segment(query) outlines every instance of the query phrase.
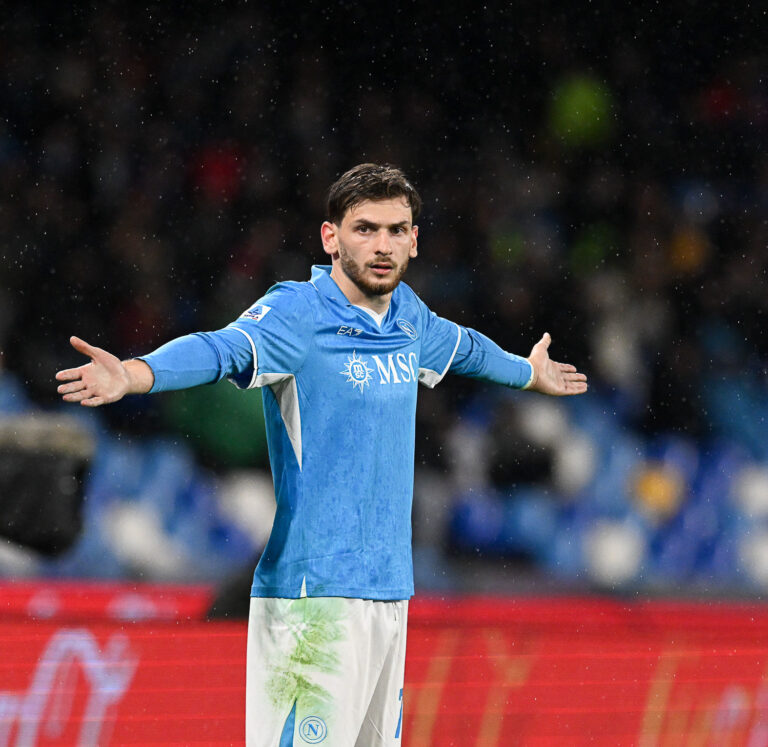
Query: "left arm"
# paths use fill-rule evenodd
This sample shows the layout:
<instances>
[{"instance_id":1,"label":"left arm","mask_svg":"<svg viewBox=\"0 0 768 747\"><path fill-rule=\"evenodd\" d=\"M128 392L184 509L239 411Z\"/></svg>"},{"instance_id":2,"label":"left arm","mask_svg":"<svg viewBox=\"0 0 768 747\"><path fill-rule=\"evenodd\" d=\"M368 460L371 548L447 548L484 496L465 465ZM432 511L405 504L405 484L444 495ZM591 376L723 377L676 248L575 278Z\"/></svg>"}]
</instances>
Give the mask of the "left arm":
<instances>
[{"instance_id":1,"label":"left arm","mask_svg":"<svg viewBox=\"0 0 768 747\"><path fill-rule=\"evenodd\" d=\"M436 315L419 298L415 297L422 311L422 344L419 363L419 381L429 387L434 387L448 372L492 382L516 389L528 389L550 395L560 396L579 394L587 391L586 375L578 372L574 366L550 360L548 352L552 337L546 332L527 358L506 352L488 337L472 329L462 326Z\"/></svg>"},{"instance_id":2,"label":"left arm","mask_svg":"<svg viewBox=\"0 0 768 747\"><path fill-rule=\"evenodd\" d=\"M587 378L585 374L578 372L574 365L553 361L549 356L548 349L551 343L551 337L549 333L545 333L539 342L534 345L528 359L533 368L533 378L527 389L545 394L559 396L573 395L585 393L588 389Z\"/></svg>"},{"instance_id":3,"label":"left arm","mask_svg":"<svg viewBox=\"0 0 768 747\"><path fill-rule=\"evenodd\" d=\"M531 390L550 395L559 396L580 394L587 391L587 378L572 365L554 361L549 358L548 350L552 338L546 332L527 358L508 353L487 337L472 329L460 327L461 336L456 354L449 368L450 372L497 383L514 388Z\"/></svg>"}]
</instances>

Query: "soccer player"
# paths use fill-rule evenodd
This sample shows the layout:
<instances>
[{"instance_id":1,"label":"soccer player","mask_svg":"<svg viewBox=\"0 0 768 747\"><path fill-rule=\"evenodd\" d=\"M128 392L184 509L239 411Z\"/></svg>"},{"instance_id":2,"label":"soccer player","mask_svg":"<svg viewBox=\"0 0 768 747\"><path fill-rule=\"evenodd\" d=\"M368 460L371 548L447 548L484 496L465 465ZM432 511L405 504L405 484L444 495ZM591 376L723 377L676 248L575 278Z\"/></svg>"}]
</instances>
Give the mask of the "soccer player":
<instances>
[{"instance_id":1,"label":"soccer player","mask_svg":"<svg viewBox=\"0 0 768 747\"><path fill-rule=\"evenodd\" d=\"M417 383L433 388L450 372L551 395L568 395L586 392L586 377L572 366L549 359L550 336L545 333L526 359L506 352L485 336L435 315L402 280L410 259L416 258L420 196L399 168L364 163L343 174L331 187L320 239L332 265L313 267L309 282L280 282L225 329L179 337L147 355L127 362L72 336L72 346L92 362L57 373L63 400L93 407L113 402L130 393L157 392L216 382L225 377L241 389L261 388L277 505L272 533L256 569L251 592L247 660L246 737L249 747L324 744L340 747L386 747L400 743L408 598L412 597L411 516Z\"/></svg>"}]
</instances>

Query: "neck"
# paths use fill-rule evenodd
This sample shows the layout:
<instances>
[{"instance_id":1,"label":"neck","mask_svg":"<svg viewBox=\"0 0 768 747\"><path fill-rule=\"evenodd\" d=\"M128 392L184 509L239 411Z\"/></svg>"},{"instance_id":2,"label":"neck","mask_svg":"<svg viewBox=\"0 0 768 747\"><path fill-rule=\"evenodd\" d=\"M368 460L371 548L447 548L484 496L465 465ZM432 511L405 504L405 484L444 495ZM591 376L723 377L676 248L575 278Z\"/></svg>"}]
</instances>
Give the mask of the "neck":
<instances>
[{"instance_id":1,"label":"neck","mask_svg":"<svg viewBox=\"0 0 768 747\"><path fill-rule=\"evenodd\" d=\"M339 287L344 295L351 304L368 308L374 311L378 314L384 313L388 308L391 300L392 292L383 295L366 293L355 283L349 278L338 263L334 262L330 275Z\"/></svg>"}]
</instances>

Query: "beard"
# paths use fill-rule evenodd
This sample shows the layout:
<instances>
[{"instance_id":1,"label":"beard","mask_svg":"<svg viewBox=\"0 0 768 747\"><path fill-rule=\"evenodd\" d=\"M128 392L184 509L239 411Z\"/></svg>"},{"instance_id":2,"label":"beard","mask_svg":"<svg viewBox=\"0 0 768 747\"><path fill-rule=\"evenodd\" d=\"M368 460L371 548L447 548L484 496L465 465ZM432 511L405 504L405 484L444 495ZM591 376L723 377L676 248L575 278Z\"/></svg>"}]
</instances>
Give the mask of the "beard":
<instances>
[{"instance_id":1,"label":"beard","mask_svg":"<svg viewBox=\"0 0 768 747\"><path fill-rule=\"evenodd\" d=\"M398 266L391 260L374 260L364 265L359 264L352 259L341 242L339 242L339 257L342 270L353 283L367 296L380 296L389 294L399 285L408 265L409 257L405 258L404 262ZM379 262L386 262L392 266L391 276L384 278L371 278L365 274L366 269Z\"/></svg>"}]
</instances>

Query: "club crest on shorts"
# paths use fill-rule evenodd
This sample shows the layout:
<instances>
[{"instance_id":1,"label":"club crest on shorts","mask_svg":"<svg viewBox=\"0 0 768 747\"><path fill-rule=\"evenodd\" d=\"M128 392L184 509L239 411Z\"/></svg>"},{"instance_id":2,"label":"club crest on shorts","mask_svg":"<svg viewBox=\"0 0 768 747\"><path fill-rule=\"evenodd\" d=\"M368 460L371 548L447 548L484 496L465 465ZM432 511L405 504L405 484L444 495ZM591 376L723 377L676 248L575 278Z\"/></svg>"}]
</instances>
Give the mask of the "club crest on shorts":
<instances>
[{"instance_id":1,"label":"club crest on shorts","mask_svg":"<svg viewBox=\"0 0 768 747\"><path fill-rule=\"evenodd\" d=\"M351 382L354 388L359 388L362 393L365 386L369 384L372 378L373 369L370 368L365 360L362 356L358 356L354 350L352 355L348 357L345 369L339 372L347 377L347 382Z\"/></svg>"},{"instance_id":2,"label":"club crest on shorts","mask_svg":"<svg viewBox=\"0 0 768 747\"><path fill-rule=\"evenodd\" d=\"M248 318L258 322L265 317L272 307L262 304L257 304L244 312L240 317Z\"/></svg>"},{"instance_id":3,"label":"club crest on shorts","mask_svg":"<svg viewBox=\"0 0 768 747\"><path fill-rule=\"evenodd\" d=\"M317 744L323 741L327 734L327 728L325 723L321 718L314 716L310 716L303 719L299 725L298 733L303 741L309 744Z\"/></svg>"}]
</instances>

